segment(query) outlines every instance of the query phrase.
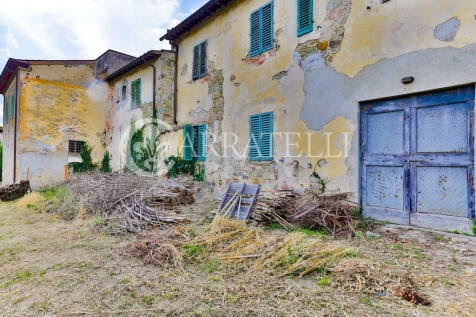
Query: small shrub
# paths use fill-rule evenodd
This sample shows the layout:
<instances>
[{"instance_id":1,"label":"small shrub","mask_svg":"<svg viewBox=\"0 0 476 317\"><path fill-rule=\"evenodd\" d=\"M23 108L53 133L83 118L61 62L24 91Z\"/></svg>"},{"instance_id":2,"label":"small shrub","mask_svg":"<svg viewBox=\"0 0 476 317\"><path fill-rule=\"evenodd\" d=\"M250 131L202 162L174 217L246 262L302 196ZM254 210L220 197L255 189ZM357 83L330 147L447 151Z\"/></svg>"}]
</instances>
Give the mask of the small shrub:
<instances>
[{"instance_id":1,"label":"small shrub","mask_svg":"<svg viewBox=\"0 0 476 317\"><path fill-rule=\"evenodd\" d=\"M328 279L326 277L322 277L318 283L321 286L327 286L329 283Z\"/></svg>"},{"instance_id":2,"label":"small shrub","mask_svg":"<svg viewBox=\"0 0 476 317\"><path fill-rule=\"evenodd\" d=\"M101 171L105 173L111 173L112 171L112 169L110 165L111 157L110 153L106 149L106 151L104 154L102 161L101 160L100 171Z\"/></svg>"},{"instance_id":3,"label":"small shrub","mask_svg":"<svg viewBox=\"0 0 476 317\"><path fill-rule=\"evenodd\" d=\"M83 161L79 162L70 163L70 167L72 168L74 173L79 173L84 172L93 171L97 169L97 165L93 163L91 154L94 149L94 147L89 145L86 143L84 143L81 154L81 158L82 160Z\"/></svg>"}]
</instances>

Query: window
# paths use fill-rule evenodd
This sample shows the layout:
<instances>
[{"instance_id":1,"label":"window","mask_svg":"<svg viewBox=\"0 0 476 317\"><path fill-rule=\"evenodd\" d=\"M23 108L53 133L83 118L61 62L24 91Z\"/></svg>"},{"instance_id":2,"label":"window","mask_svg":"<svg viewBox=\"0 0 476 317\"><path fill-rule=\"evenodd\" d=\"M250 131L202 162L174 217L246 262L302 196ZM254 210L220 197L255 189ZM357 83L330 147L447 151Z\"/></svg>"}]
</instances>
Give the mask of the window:
<instances>
[{"instance_id":1,"label":"window","mask_svg":"<svg viewBox=\"0 0 476 317\"><path fill-rule=\"evenodd\" d=\"M8 116L9 110L9 104L8 99L9 98L5 97L5 123L8 123L8 119L9 115Z\"/></svg>"},{"instance_id":2,"label":"window","mask_svg":"<svg viewBox=\"0 0 476 317\"><path fill-rule=\"evenodd\" d=\"M273 48L274 44L274 34L273 29L274 25L273 18L273 13L274 1L253 12L250 17L250 54L252 57L260 54Z\"/></svg>"},{"instance_id":3,"label":"window","mask_svg":"<svg viewBox=\"0 0 476 317\"><path fill-rule=\"evenodd\" d=\"M69 141L68 148L68 152L71 154L80 154L82 151L84 143L84 141L70 140Z\"/></svg>"},{"instance_id":4,"label":"window","mask_svg":"<svg viewBox=\"0 0 476 317\"><path fill-rule=\"evenodd\" d=\"M193 126L184 126L184 161L190 161L194 159L198 159L198 161L206 161L206 123L201 125Z\"/></svg>"},{"instance_id":5,"label":"window","mask_svg":"<svg viewBox=\"0 0 476 317\"><path fill-rule=\"evenodd\" d=\"M132 81L131 86L131 106L133 109L141 106L141 79L137 79L137 80Z\"/></svg>"},{"instance_id":6,"label":"window","mask_svg":"<svg viewBox=\"0 0 476 317\"><path fill-rule=\"evenodd\" d=\"M122 84L121 91L121 95L120 99L121 101L125 101L127 97L127 80L124 80Z\"/></svg>"},{"instance_id":7,"label":"window","mask_svg":"<svg viewBox=\"0 0 476 317\"><path fill-rule=\"evenodd\" d=\"M193 50L193 72L192 76L193 80L199 79L205 77L207 74L207 41L205 41L195 46Z\"/></svg>"},{"instance_id":8,"label":"window","mask_svg":"<svg viewBox=\"0 0 476 317\"><path fill-rule=\"evenodd\" d=\"M16 100L16 96L14 95L12 95L11 100L11 118L13 119L15 116L15 108L16 104L15 102Z\"/></svg>"},{"instance_id":9,"label":"window","mask_svg":"<svg viewBox=\"0 0 476 317\"><path fill-rule=\"evenodd\" d=\"M391 1L389 0L382 0L382 3L385 3Z\"/></svg>"},{"instance_id":10,"label":"window","mask_svg":"<svg viewBox=\"0 0 476 317\"><path fill-rule=\"evenodd\" d=\"M250 116L250 132L249 157L250 161L269 161L273 160L273 113L271 112L269 113L259 114Z\"/></svg>"},{"instance_id":11,"label":"window","mask_svg":"<svg viewBox=\"0 0 476 317\"><path fill-rule=\"evenodd\" d=\"M298 26L297 35L300 36L307 34L313 30L313 0L297 0L297 17L298 21L297 22Z\"/></svg>"}]
</instances>

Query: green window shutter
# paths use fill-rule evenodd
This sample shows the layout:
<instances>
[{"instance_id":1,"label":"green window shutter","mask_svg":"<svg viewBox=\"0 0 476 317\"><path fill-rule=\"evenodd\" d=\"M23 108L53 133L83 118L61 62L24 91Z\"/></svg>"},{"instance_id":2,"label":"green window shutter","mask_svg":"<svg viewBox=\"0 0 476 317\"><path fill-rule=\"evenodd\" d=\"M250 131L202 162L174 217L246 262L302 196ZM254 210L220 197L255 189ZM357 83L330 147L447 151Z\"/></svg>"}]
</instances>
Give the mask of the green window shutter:
<instances>
[{"instance_id":1,"label":"green window shutter","mask_svg":"<svg viewBox=\"0 0 476 317\"><path fill-rule=\"evenodd\" d=\"M262 22L261 27L262 41L261 39L262 52L272 49L274 44L273 17L273 1L265 6L261 10L262 14L261 21Z\"/></svg>"},{"instance_id":2,"label":"green window shutter","mask_svg":"<svg viewBox=\"0 0 476 317\"><path fill-rule=\"evenodd\" d=\"M131 84L131 91L130 95L131 99L131 107L132 109L136 108L135 103L136 86L135 81L132 81Z\"/></svg>"},{"instance_id":3,"label":"green window shutter","mask_svg":"<svg viewBox=\"0 0 476 317\"><path fill-rule=\"evenodd\" d=\"M136 103L139 108L141 105L141 79L137 79L136 82L137 87L136 88Z\"/></svg>"},{"instance_id":4,"label":"green window shutter","mask_svg":"<svg viewBox=\"0 0 476 317\"><path fill-rule=\"evenodd\" d=\"M206 41L200 44L200 60L199 75L201 79L207 75L207 41Z\"/></svg>"},{"instance_id":5,"label":"green window shutter","mask_svg":"<svg viewBox=\"0 0 476 317\"><path fill-rule=\"evenodd\" d=\"M12 95L11 100L11 117L14 118L15 116L16 99L16 95Z\"/></svg>"},{"instance_id":6,"label":"green window shutter","mask_svg":"<svg viewBox=\"0 0 476 317\"><path fill-rule=\"evenodd\" d=\"M251 115L249 121L250 129L249 152L249 157L250 161L259 161L260 159L260 142L261 144L260 138L261 134L260 115Z\"/></svg>"},{"instance_id":7,"label":"green window shutter","mask_svg":"<svg viewBox=\"0 0 476 317\"><path fill-rule=\"evenodd\" d=\"M260 160L265 161L273 159L273 113L271 112L269 113L265 113L260 116L261 132L261 138L260 149L261 155Z\"/></svg>"},{"instance_id":8,"label":"green window shutter","mask_svg":"<svg viewBox=\"0 0 476 317\"><path fill-rule=\"evenodd\" d=\"M193 154L194 150L193 149L193 128L194 127L186 125L188 126L184 126L184 140L183 144L184 158L185 161L189 161L193 160L194 155Z\"/></svg>"},{"instance_id":9,"label":"green window shutter","mask_svg":"<svg viewBox=\"0 0 476 317\"><path fill-rule=\"evenodd\" d=\"M193 62L192 79L194 80L206 77L207 73L207 41L205 41L195 46L193 52Z\"/></svg>"},{"instance_id":10,"label":"green window shutter","mask_svg":"<svg viewBox=\"0 0 476 317\"><path fill-rule=\"evenodd\" d=\"M250 54L251 56L255 56L261 53L261 31L260 27L261 23L261 12L262 11L258 10L252 13L250 17Z\"/></svg>"},{"instance_id":11,"label":"green window shutter","mask_svg":"<svg viewBox=\"0 0 476 317\"><path fill-rule=\"evenodd\" d=\"M201 162L206 161L206 124L201 124L203 125L198 126L198 160Z\"/></svg>"},{"instance_id":12,"label":"green window shutter","mask_svg":"<svg viewBox=\"0 0 476 317\"><path fill-rule=\"evenodd\" d=\"M298 25L297 36L301 36L310 32L313 30L313 0L297 0L298 8L298 12L297 16L298 16Z\"/></svg>"},{"instance_id":13,"label":"green window shutter","mask_svg":"<svg viewBox=\"0 0 476 317\"><path fill-rule=\"evenodd\" d=\"M200 69L199 65L200 61L200 45L196 45L193 50L193 70L192 79L194 79L194 80L199 78L199 69Z\"/></svg>"},{"instance_id":14,"label":"green window shutter","mask_svg":"<svg viewBox=\"0 0 476 317\"><path fill-rule=\"evenodd\" d=\"M255 11L251 13L250 18L250 55L253 57L273 48L274 44L274 1L271 1L270 3Z\"/></svg>"},{"instance_id":15,"label":"green window shutter","mask_svg":"<svg viewBox=\"0 0 476 317\"><path fill-rule=\"evenodd\" d=\"M4 121L6 125L8 123L8 119L10 118L8 118L9 108L9 103L6 97L5 100L5 119Z\"/></svg>"}]
</instances>

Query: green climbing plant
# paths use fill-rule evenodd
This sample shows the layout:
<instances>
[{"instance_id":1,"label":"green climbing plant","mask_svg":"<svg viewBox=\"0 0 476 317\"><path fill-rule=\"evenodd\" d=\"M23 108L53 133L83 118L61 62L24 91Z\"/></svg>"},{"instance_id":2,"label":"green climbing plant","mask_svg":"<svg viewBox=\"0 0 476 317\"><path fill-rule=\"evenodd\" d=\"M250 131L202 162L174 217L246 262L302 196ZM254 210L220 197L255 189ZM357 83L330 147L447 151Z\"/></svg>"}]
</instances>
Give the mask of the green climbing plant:
<instances>
[{"instance_id":1,"label":"green climbing plant","mask_svg":"<svg viewBox=\"0 0 476 317\"><path fill-rule=\"evenodd\" d=\"M106 151L101 162L100 171L104 172L105 173L111 173L112 171L112 169L110 165L111 157L111 155L107 149Z\"/></svg>"},{"instance_id":2,"label":"green climbing plant","mask_svg":"<svg viewBox=\"0 0 476 317\"><path fill-rule=\"evenodd\" d=\"M167 170L166 177L169 178L175 178L181 176L193 176L195 181L205 181L205 171L203 167L199 164L197 159L195 158L189 161L184 160L181 156L171 156L164 160L164 161L167 166Z\"/></svg>"}]
</instances>

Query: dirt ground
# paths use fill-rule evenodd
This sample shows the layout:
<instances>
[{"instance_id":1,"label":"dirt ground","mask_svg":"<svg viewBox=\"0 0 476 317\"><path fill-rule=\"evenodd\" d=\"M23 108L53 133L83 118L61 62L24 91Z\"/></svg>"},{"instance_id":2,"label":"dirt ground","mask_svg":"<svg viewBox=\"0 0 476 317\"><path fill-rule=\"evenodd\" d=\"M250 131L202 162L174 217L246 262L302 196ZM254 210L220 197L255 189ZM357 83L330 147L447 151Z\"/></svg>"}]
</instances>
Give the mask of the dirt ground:
<instances>
[{"instance_id":1,"label":"dirt ground","mask_svg":"<svg viewBox=\"0 0 476 317\"><path fill-rule=\"evenodd\" d=\"M184 271L143 264L142 260L129 256L127 246L132 236L114 237L108 236L93 229L98 220L94 217L67 223L53 215L16 203L0 203L0 315L6 316L241 316L476 316L476 238L444 233L436 233L387 225L379 227L374 233L344 242L360 257L374 263L384 264L388 269L407 272L418 286L418 290L428 295L432 303L428 306L414 305L392 294L375 294L364 291L356 292L333 280L332 274L325 279L317 273L301 278L263 276L258 273L248 274L245 269L212 258L201 263L186 264ZM206 224L216 203L207 200L185 208L184 212L192 221L190 228L197 232Z\"/></svg>"}]
</instances>

